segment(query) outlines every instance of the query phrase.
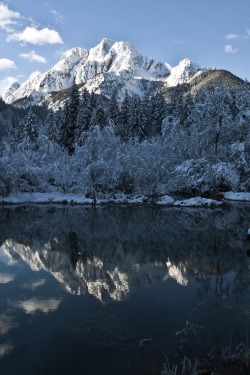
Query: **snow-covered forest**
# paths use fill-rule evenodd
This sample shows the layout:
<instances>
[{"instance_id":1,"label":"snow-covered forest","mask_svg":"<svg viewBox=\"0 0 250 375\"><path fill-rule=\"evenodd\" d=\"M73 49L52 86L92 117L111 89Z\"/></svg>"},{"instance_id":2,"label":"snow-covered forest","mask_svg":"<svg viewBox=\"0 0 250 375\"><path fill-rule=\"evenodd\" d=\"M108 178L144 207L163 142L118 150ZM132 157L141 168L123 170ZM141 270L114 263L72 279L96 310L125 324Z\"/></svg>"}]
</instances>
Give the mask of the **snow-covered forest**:
<instances>
[{"instance_id":1,"label":"snow-covered forest","mask_svg":"<svg viewBox=\"0 0 250 375\"><path fill-rule=\"evenodd\" d=\"M62 106L56 110L49 109L45 106L32 106L25 108L7 105L0 99L0 195L5 196L13 192L51 192L80 193L89 196L100 196L122 192L128 194L142 194L154 197L168 193L182 193L210 195L217 192L233 190L250 191L250 85L246 82L239 87L229 87L222 84L215 87L206 87L199 90L196 95L191 95L184 85L176 86L167 98L159 91L147 94L142 98L136 95L125 95L123 101L119 103L115 90L110 98L80 90L78 86L74 84Z\"/></svg>"}]
</instances>

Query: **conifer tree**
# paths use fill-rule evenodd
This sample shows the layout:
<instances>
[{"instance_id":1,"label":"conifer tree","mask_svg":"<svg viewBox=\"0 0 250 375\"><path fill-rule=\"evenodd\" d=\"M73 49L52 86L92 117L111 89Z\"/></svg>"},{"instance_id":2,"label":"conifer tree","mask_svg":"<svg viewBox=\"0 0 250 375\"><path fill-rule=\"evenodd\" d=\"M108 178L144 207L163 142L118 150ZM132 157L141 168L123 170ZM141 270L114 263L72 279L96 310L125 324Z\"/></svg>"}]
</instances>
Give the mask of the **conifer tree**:
<instances>
[{"instance_id":1,"label":"conifer tree","mask_svg":"<svg viewBox=\"0 0 250 375\"><path fill-rule=\"evenodd\" d=\"M92 129L97 125L98 125L96 113L96 111L97 110L93 109L91 114L90 123L90 129L94 130Z\"/></svg>"},{"instance_id":2,"label":"conifer tree","mask_svg":"<svg viewBox=\"0 0 250 375\"><path fill-rule=\"evenodd\" d=\"M117 99L117 90L113 90L111 97L109 101L108 107L107 112L108 110L108 117L111 123L115 125L117 124L119 120L118 121L119 115L119 111Z\"/></svg>"},{"instance_id":3,"label":"conifer tree","mask_svg":"<svg viewBox=\"0 0 250 375\"><path fill-rule=\"evenodd\" d=\"M65 102L64 109L61 120L60 125L60 143L68 152L70 154L74 153L75 145L76 129L77 119L79 100L79 92L77 86L74 81L70 94L69 99Z\"/></svg>"},{"instance_id":4,"label":"conifer tree","mask_svg":"<svg viewBox=\"0 0 250 375\"><path fill-rule=\"evenodd\" d=\"M139 115L138 128L137 132L140 138L142 139L146 139L148 135L148 119L149 109L147 105L147 98L143 97L145 98L141 99L138 103L139 107Z\"/></svg>"},{"instance_id":5,"label":"conifer tree","mask_svg":"<svg viewBox=\"0 0 250 375\"><path fill-rule=\"evenodd\" d=\"M162 93L156 93L156 94L153 99L154 103L153 107L152 120L152 125L151 134L154 136L161 133L162 127L162 123L166 115L166 105L164 97Z\"/></svg>"},{"instance_id":6,"label":"conifer tree","mask_svg":"<svg viewBox=\"0 0 250 375\"><path fill-rule=\"evenodd\" d=\"M128 135L132 137L137 135L140 123L140 100L139 96L134 94L129 100L129 104L128 119Z\"/></svg>"},{"instance_id":7,"label":"conifer tree","mask_svg":"<svg viewBox=\"0 0 250 375\"><path fill-rule=\"evenodd\" d=\"M92 111L91 108L90 95L88 91L84 89L81 94L79 103L78 108L78 112L76 122L76 142L79 142L83 133L88 131L90 127L90 123Z\"/></svg>"},{"instance_id":8,"label":"conifer tree","mask_svg":"<svg viewBox=\"0 0 250 375\"><path fill-rule=\"evenodd\" d=\"M118 134L124 136L125 138L128 136L129 122L129 104L130 100L127 89L125 92L124 98L120 106L120 108L118 114L117 124L115 125L119 126L119 129Z\"/></svg>"},{"instance_id":9,"label":"conifer tree","mask_svg":"<svg viewBox=\"0 0 250 375\"><path fill-rule=\"evenodd\" d=\"M32 109L30 109L26 118L24 132L25 130L25 135L26 135L28 139L31 143L35 143L38 137L38 121L37 116L33 113Z\"/></svg>"},{"instance_id":10,"label":"conifer tree","mask_svg":"<svg viewBox=\"0 0 250 375\"><path fill-rule=\"evenodd\" d=\"M69 115L68 106L68 102L67 100L64 104L63 108L60 108L58 112L59 122L59 129L58 140L60 145L68 150L69 150L70 145L71 143L71 139L69 142L69 136L70 136L68 124L69 124Z\"/></svg>"},{"instance_id":11,"label":"conifer tree","mask_svg":"<svg viewBox=\"0 0 250 375\"><path fill-rule=\"evenodd\" d=\"M172 91L171 95L166 107L166 111L168 116L171 116L181 124L182 124L183 120L184 108L185 104L184 103L184 90L182 86L183 85L177 85Z\"/></svg>"},{"instance_id":12,"label":"conifer tree","mask_svg":"<svg viewBox=\"0 0 250 375\"><path fill-rule=\"evenodd\" d=\"M58 138L57 132L56 121L56 117L53 111L54 110L49 110L48 113L46 121L46 135L50 141L56 142Z\"/></svg>"},{"instance_id":13,"label":"conifer tree","mask_svg":"<svg viewBox=\"0 0 250 375\"><path fill-rule=\"evenodd\" d=\"M98 101L98 103L95 111L97 123L101 127L103 127L107 125L108 123L108 119L107 112L106 112L104 107L101 102L102 101Z\"/></svg>"}]
</instances>

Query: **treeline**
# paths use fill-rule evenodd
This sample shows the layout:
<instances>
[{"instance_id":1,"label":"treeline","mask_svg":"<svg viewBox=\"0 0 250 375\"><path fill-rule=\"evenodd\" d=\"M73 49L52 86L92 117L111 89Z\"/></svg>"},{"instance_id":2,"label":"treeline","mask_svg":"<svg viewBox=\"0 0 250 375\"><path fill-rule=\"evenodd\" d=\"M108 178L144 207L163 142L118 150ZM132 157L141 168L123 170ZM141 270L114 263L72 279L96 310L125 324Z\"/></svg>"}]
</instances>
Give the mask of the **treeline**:
<instances>
[{"instance_id":1,"label":"treeline","mask_svg":"<svg viewBox=\"0 0 250 375\"><path fill-rule=\"evenodd\" d=\"M67 150L71 154L73 153L76 145L83 145L82 136L92 128L97 125L101 128L108 126L113 126L116 135L126 140L132 137L138 137L140 140L155 136L161 133L161 125L166 114L166 104L162 93L156 93L151 96L147 95L141 99L138 95L129 96L126 91L124 99L120 104L117 100L116 90L109 99L91 92L91 94L85 89L80 95L76 85L73 85L69 97L65 102L63 107L56 112L51 110L48 115L46 129L46 133L50 140L55 141Z\"/></svg>"},{"instance_id":2,"label":"treeline","mask_svg":"<svg viewBox=\"0 0 250 375\"><path fill-rule=\"evenodd\" d=\"M77 86L73 85L67 99L57 111L37 106L25 109L11 108L0 101L0 151L1 155L0 168L0 194L8 194L15 191L51 191L78 192L98 195L118 192L147 194L154 196L172 191L196 194L208 194L223 190L239 190L250 191L250 92L249 85L246 81L240 88L228 87L221 85L200 90L194 97L185 85L177 86L166 100L161 92L146 95L142 98L136 95L129 96L126 92L122 103L117 100L116 90L110 99L84 90L80 92Z\"/></svg>"}]
</instances>

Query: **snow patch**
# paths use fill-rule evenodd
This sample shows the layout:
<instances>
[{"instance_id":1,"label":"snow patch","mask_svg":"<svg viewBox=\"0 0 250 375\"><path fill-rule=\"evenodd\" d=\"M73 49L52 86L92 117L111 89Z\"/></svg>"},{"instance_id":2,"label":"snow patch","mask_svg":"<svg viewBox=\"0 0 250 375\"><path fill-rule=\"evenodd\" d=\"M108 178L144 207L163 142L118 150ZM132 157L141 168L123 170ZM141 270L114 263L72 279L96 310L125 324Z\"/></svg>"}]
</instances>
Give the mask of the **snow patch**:
<instances>
[{"instance_id":1,"label":"snow patch","mask_svg":"<svg viewBox=\"0 0 250 375\"><path fill-rule=\"evenodd\" d=\"M51 203L56 204L71 204L92 205L94 204L99 205L112 203L117 204L142 204L148 202L148 198L143 195L137 195L133 196L122 194L117 194L113 197L102 198L98 198L94 201L92 198L88 198L81 194L66 194L53 192L51 193L13 193L6 197L0 197L0 204L25 204L29 203L38 204L47 204ZM176 206L199 207L207 207L218 206L223 203L212 199L197 197L184 200L180 200L176 201L172 197L168 195L163 195L159 200L155 202L158 205L172 205ZM248 199L250 202L250 193Z\"/></svg>"},{"instance_id":2,"label":"snow patch","mask_svg":"<svg viewBox=\"0 0 250 375\"><path fill-rule=\"evenodd\" d=\"M168 195L163 195L165 196L162 196L159 200L155 202L158 205L171 205L176 201L173 198Z\"/></svg>"},{"instance_id":3,"label":"snow patch","mask_svg":"<svg viewBox=\"0 0 250 375\"><path fill-rule=\"evenodd\" d=\"M224 192L223 195L225 200L237 201L250 202L250 193L244 192Z\"/></svg>"},{"instance_id":4,"label":"snow patch","mask_svg":"<svg viewBox=\"0 0 250 375\"><path fill-rule=\"evenodd\" d=\"M92 198L88 198L81 194L67 194L52 192L54 193L37 193L13 193L6 197L0 197L0 204L23 204L27 203L42 204L50 203L59 204L80 204L87 205L95 203ZM131 196L127 196L122 194L118 194L116 198L96 199L95 204L119 203L138 204L144 203L147 199L141 195Z\"/></svg>"},{"instance_id":5,"label":"snow patch","mask_svg":"<svg viewBox=\"0 0 250 375\"><path fill-rule=\"evenodd\" d=\"M214 207L218 206L222 204L223 203L215 200L199 197L195 197L190 199L175 201L174 206L194 207Z\"/></svg>"}]
</instances>

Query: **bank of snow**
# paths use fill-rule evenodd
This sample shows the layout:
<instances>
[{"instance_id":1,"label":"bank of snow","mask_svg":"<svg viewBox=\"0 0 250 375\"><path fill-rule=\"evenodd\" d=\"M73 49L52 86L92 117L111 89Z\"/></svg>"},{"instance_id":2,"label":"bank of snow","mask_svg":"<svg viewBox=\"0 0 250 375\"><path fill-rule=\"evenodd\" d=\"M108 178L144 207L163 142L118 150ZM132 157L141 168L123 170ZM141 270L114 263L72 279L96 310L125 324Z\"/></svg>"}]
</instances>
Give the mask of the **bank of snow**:
<instances>
[{"instance_id":1,"label":"bank of snow","mask_svg":"<svg viewBox=\"0 0 250 375\"><path fill-rule=\"evenodd\" d=\"M66 203L91 204L93 200L82 195L76 194L49 193L13 193L6 197L0 197L0 203L11 204L16 204L33 203L37 204L44 203Z\"/></svg>"},{"instance_id":2,"label":"bank of snow","mask_svg":"<svg viewBox=\"0 0 250 375\"><path fill-rule=\"evenodd\" d=\"M179 200L174 203L174 206L195 207L216 207L222 204L223 203L216 200L199 197L195 197L193 198L192 198L184 200Z\"/></svg>"},{"instance_id":3,"label":"bank of snow","mask_svg":"<svg viewBox=\"0 0 250 375\"><path fill-rule=\"evenodd\" d=\"M172 197L168 195L166 195L162 196L158 201L154 202L159 205L172 205L175 201Z\"/></svg>"},{"instance_id":4,"label":"bank of snow","mask_svg":"<svg viewBox=\"0 0 250 375\"><path fill-rule=\"evenodd\" d=\"M26 204L30 203L35 204L77 204L86 205L115 203L116 204L139 204L152 203L152 201L147 197L143 195L128 196L124 194L116 194L114 198L96 199L95 203L93 199L85 197L83 194L65 194L56 192L52 193L37 193L15 193L11 194L7 197L0 197L0 204ZM165 195L154 202L156 205L165 206L210 207L215 207L220 205L223 203L216 200L198 197L182 200L175 201L170 195Z\"/></svg>"},{"instance_id":5,"label":"bank of snow","mask_svg":"<svg viewBox=\"0 0 250 375\"><path fill-rule=\"evenodd\" d=\"M225 200L235 201L250 202L250 193L246 192L225 192L223 195Z\"/></svg>"},{"instance_id":6,"label":"bank of snow","mask_svg":"<svg viewBox=\"0 0 250 375\"><path fill-rule=\"evenodd\" d=\"M90 205L94 203L93 199L85 197L85 195L81 194L75 194L51 193L39 193L35 192L33 193L13 193L6 197L0 197L0 203L5 204L23 204L27 203L40 204L50 203L59 204L75 204ZM116 203L126 203L137 204L145 202L145 197L140 195L130 197L123 194L120 194L115 197L117 198L96 199L95 204Z\"/></svg>"}]
</instances>

